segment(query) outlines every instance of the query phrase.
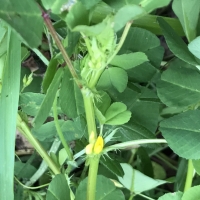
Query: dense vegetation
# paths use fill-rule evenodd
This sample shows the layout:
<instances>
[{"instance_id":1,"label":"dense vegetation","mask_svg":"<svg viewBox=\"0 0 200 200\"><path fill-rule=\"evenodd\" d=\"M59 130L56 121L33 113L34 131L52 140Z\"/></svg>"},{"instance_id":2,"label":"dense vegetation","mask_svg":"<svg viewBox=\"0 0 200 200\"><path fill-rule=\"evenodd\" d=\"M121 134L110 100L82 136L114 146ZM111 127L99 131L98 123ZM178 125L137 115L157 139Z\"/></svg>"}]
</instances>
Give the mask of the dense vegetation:
<instances>
[{"instance_id":1,"label":"dense vegetation","mask_svg":"<svg viewBox=\"0 0 200 200\"><path fill-rule=\"evenodd\" d=\"M0 144L1 149L0 156L0 200L42 199L53 200L126 200L158 199L163 200L195 200L200 199L200 125L199 121L200 115L199 107L200 103L200 39L199 35L200 27L199 19L200 5L199 0L116 0L97 0L89 1L85 0L69 1L65 0L15 1L1 1L0 14L0 130L1 137ZM18 137L28 140L29 147L23 147L19 152L19 141L15 146L16 128Z\"/></svg>"}]
</instances>

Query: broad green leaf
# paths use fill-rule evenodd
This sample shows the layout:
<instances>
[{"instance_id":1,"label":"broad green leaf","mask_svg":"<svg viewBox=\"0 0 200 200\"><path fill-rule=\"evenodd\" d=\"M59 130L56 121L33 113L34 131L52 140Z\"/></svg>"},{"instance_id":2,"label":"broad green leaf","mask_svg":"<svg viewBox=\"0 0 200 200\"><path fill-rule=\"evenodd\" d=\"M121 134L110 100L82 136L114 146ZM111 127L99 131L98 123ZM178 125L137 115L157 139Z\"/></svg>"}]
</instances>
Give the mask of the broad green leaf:
<instances>
[{"instance_id":1,"label":"broad green leaf","mask_svg":"<svg viewBox=\"0 0 200 200\"><path fill-rule=\"evenodd\" d=\"M44 122L48 116L52 106L54 100L59 86L63 75L63 68L59 68L56 73L49 87L45 97L41 105L40 109L37 114L35 118L33 123L34 127L39 128Z\"/></svg>"},{"instance_id":2,"label":"broad green leaf","mask_svg":"<svg viewBox=\"0 0 200 200\"><path fill-rule=\"evenodd\" d=\"M104 156L106 157L101 157L100 162L105 168L109 170L114 174L118 176L122 177L124 174L123 170L119 162L120 161L118 161L115 159L114 158L115 162L113 162L113 158L109 156L111 155L110 153L108 157Z\"/></svg>"},{"instance_id":3,"label":"broad green leaf","mask_svg":"<svg viewBox=\"0 0 200 200\"><path fill-rule=\"evenodd\" d=\"M177 35L177 34L173 29L166 21L159 17L158 19L157 19L162 30L169 48L175 55L176 56L182 60L190 64L194 65L198 65L198 63L195 59L194 57L188 49L187 45L186 44L181 38L181 37Z\"/></svg>"},{"instance_id":4,"label":"broad green leaf","mask_svg":"<svg viewBox=\"0 0 200 200\"><path fill-rule=\"evenodd\" d=\"M0 18L1 18L15 30L20 38L21 38L32 48L38 47L41 44L43 27L43 21L41 13L41 11L39 7L35 1L22 1L24 2L19 4L19 2L15 1L8 0L8 1L1 0L0 2L1 6L0 11Z\"/></svg>"},{"instance_id":5,"label":"broad green leaf","mask_svg":"<svg viewBox=\"0 0 200 200\"><path fill-rule=\"evenodd\" d=\"M167 175L165 168L156 162L152 162L153 170L154 178L157 179L165 180Z\"/></svg>"},{"instance_id":6,"label":"broad green leaf","mask_svg":"<svg viewBox=\"0 0 200 200\"><path fill-rule=\"evenodd\" d=\"M200 159L200 145L199 141L200 137L200 125L198 120L200 116L200 110L191 110L186 112L185 112L164 120L160 123L160 130L162 134L167 141L170 148L177 154L181 157L188 159Z\"/></svg>"},{"instance_id":7,"label":"broad green leaf","mask_svg":"<svg viewBox=\"0 0 200 200\"><path fill-rule=\"evenodd\" d=\"M144 52L150 50L148 49L153 49L158 47L159 45L160 47L160 40L157 38L158 37L149 31L141 28L135 27L131 27L125 40L121 49L120 48L119 54L122 54L130 52Z\"/></svg>"},{"instance_id":8,"label":"broad green leaf","mask_svg":"<svg viewBox=\"0 0 200 200\"><path fill-rule=\"evenodd\" d=\"M139 3L140 6L146 10L146 12L150 13L151 12L156 9L159 8L166 6L170 3L171 0L161 0L163 1L157 0L141 0Z\"/></svg>"},{"instance_id":9,"label":"broad green leaf","mask_svg":"<svg viewBox=\"0 0 200 200\"><path fill-rule=\"evenodd\" d=\"M135 68L127 70L128 76L131 81L138 83L143 83L151 81L154 76L155 75L157 71L156 71L155 67L154 67L148 62L146 62L140 65L135 67Z\"/></svg>"},{"instance_id":10,"label":"broad green leaf","mask_svg":"<svg viewBox=\"0 0 200 200\"><path fill-rule=\"evenodd\" d=\"M17 161L16 163L15 161L15 165L14 172L15 176L19 179L23 178L24 179L30 179L32 175L36 172L37 169L29 163L27 162L28 163L23 163L19 161Z\"/></svg>"},{"instance_id":11,"label":"broad green leaf","mask_svg":"<svg viewBox=\"0 0 200 200\"><path fill-rule=\"evenodd\" d=\"M131 52L141 52L145 53L148 58L149 62L145 62L127 71L130 78L135 82L146 82L150 81L156 72L156 71L155 67L160 69L160 66L164 52L164 48L160 46L160 42L158 38L153 34L147 30L134 27L136 28L130 28L129 32L121 49L120 50L119 54L127 54ZM119 37L121 36L119 33Z\"/></svg>"},{"instance_id":12,"label":"broad green leaf","mask_svg":"<svg viewBox=\"0 0 200 200\"><path fill-rule=\"evenodd\" d=\"M141 193L143 192L154 188L165 183L167 183L167 181L160 180L156 179L153 179L143 174L139 171L134 169L131 165L124 163L121 164L121 165L125 173L123 177L118 177L118 179L124 186L126 188L132 192L137 193L135 194Z\"/></svg>"},{"instance_id":13,"label":"broad green leaf","mask_svg":"<svg viewBox=\"0 0 200 200\"><path fill-rule=\"evenodd\" d=\"M157 83L157 89L158 95L162 102L168 106L182 108L198 104L200 100L200 78L199 73L196 69L191 69L191 66L184 62L177 59L172 62L171 63L168 69L162 74L161 79L162 80Z\"/></svg>"},{"instance_id":14,"label":"broad green leaf","mask_svg":"<svg viewBox=\"0 0 200 200\"><path fill-rule=\"evenodd\" d=\"M89 12L85 9L84 5L80 2L77 2L70 10L65 20L68 26L71 30L75 28L76 26L81 25L89 25Z\"/></svg>"},{"instance_id":15,"label":"broad green leaf","mask_svg":"<svg viewBox=\"0 0 200 200\"><path fill-rule=\"evenodd\" d=\"M107 69L105 69L100 78L98 83L98 87L101 89L105 89L106 90L108 89L113 85L119 92L123 92L125 89L127 85L128 81L128 77L126 71L120 68L114 67L110 67Z\"/></svg>"},{"instance_id":16,"label":"broad green leaf","mask_svg":"<svg viewBox=\"0 0 200 200\"><path fill-rule=\"evenodd\" d=\"M124 194L123 194L121 190L117 189L112 181L105 177L101 175L99 175L97 176L96 191L96 196L95 200L109 200L114 199L121 200L125 200ZM76 191L76 200L82 200L87 198L87 193L86 195L87 189L87 184L88 178L87 178L80 182L77 190Z\"/></svg>"},{"instance_id":17,"label":"broad green leaf","mask_svg":"<svg viewBox=\"0 0 200 200\"><path fill-rule=\"evenodd\" d=\"M105 114L105 118L106 118L105 124L114 125L120 125L126 123L130 120L131 114L131 112L129 111L127 111L127 109L126 105L120 102L116 102L112 104L111 105L107 110Z\"/></svg>"},{"instance_id":18,"label":"broad green leaf","mask_svg":"<svg viewBox=\"0 0 200 200\"><path fill-rule=\"evenodd\" d=\"M70 3L68 2L67 4L67 1L65 0L41 0L41 1L43 5L46 10L51 10L52 13L59 14L61 13L62 7L63 5L63 7L67 5L68 4Z\"/></svg>"},{"instance_id":19,"label":"broad green leaf","mask_svg":"<svg viewBox=\"0 0 200 200\"><path fill-rule=\"evenodd\" d=\"M154 133L156 131L158 124L159 115L160 111L160 102L156 102L156 99L146 98L142 99L139 99L135 102L133 103L131 108L130 109L131 113L132 111L132 117L137 123L142 125L143 126L147 129ZM145 116L144 114L145 112Z\"/></svg>"},{"instance_id":20,"label":"broad green leaf","mask_svg":"<svg viewBox=\"0 0 200 200\"><path fill-rule=\"evenodd\" d=\"M118 141L126 142L134 140L143 139L155 139L155 135L145 127L137 123L131 118L129 122L126 124L122 125L118 132L117 132L115 136L116 136ZM150 144L146 145L143 145L150 148L154 148L159 147L155 144Z\"/></svg>"},{"instance_id":21,"label":"broad green leaf","mask_svg":"<svg viewBox=\"0 0 200 200\"><path fill-rule=\"evenodd\" d=\"M46 200L69 200L70 198L70 191L67 180L66 179L65 175L61 174L59 174L55 176L51 182L48 188L46 196Z\"/></svg>"},{"instance_id":22,"label":"broad green leaf","mask_svg":"<svg viewBox=\"0 0 200 200\"><path fill-rule=\"evenodd\" d=\"M199 47L200 43L200 36L198 36L198 37L193 40L193 41L189 43L188 48L191 53L199 59L200 59L200 45Z\"/></svg>"},{"instance_id":23,"label":"broad green leaf","mask_svg":"<svg viewBox=\"0 0 200 200\"><path fill-rule=\"evenodd\" d=\"M37 114L39 110L43 100L44 100L45 95L44 94L36 93L32 93L28 92L26 93L22 93L20 96L19 104L21 107L22 111L26 113L28 115L32 116L36 116L36 114Z\"/></svg>"},{"instance_id":24,"label":"broad green leaf","mask_svg":"<svg viewBox=\"0 0 200 200\"><path fill-rule=\"evenodd\" d=\"M144 174L152 178L154 178L154 173L152 163L149 156L147 152L147 149L143 147L139 147L141 148L138 148L137 152L137 156L139 161L139 170Z\"/></svg>"},{"instance_id":25,"label":"broad green leaf","mask_svg":"<svg viewBox=\"0 0 200 200\"><path fill-rule=\"evenodd\" d=\"M198 21L200 8L200 5L198 0L190 0L192 1L184 0L174 0L172 6L172 8L175 13L179 19L181 23L188 41L192 41L196 36L196 29Z\"/></svg>"},{"instance_id":26,"label":"broad green leaf","mask_svg":"<svg viewBox=\"0 0 200 200\"><path fill-rule=\"evenodd\" d=\"M83 130L81 126L81 122L79 118L78 118L73 121L69 120L68 121L60 120L59 119L59 124L62 132L67 142L71 142L71 141L79 139L84 135L85 131L86 130ZM43 124L40 128L38 128L34 129L33 127L32 132L37 139L41 141L46 141L50 142L54 141L55 137L57 137L57 133L54 121Z\"/></svg>"},{"instance_id":27,"label":"broad green leaf","mask_svg":"<svg viewBox=\"0 0 200 200\"><path fill-rule=\"evenodd\" d=\"M116 55L113 60L112 60L110 64L124 69L127 70L135 67L136 66L137 66L147 61L148 61L148 59L146 55L144 53L140 52L135 52L137 53L124 54L120 55Z\"/></svg>"},{"instance_id":28,"label":"broad green leaf","mask_svg":"<svg viewBox=\"0 0 200 200\"><path fill-rule=\"evenodd\" d=\"M90 9L94 6L100 2L100 0L94 0L90 1L86 0L77 0L81 2L82 2L82 3L86 9Z\"/></svg>"},{"instance_id":29,"label":"broad green leaf","mask_svg":"<svg viewBox=\"0 0 200 200\"><path fill-rule=\"evenodd\" d=\"M183 193L179 191L174 193L169 193L162 195L164 196L159 197L159 199L157 200L182 200ZM189 200L188 198L187 200Z\"/></svg>"},{"instance_id":30,"label":"broad green leaf","mask_svg":"<svg viewBox=\"0 0 200 200\"><path fill-rule=\"evenodd\" d=\"M114 28L115 32L116 32L123 28L128 21L134 20L139 18L145 15L146 15L146 13L144 9L139 6L135 5L127 5L125 6L120 9L119 9L114 17Z\"/></svg>"},{"instance_id":31,"label":"broad green leaf","mask_svg":"<svg viewBox=\"0 0 200 200\"><path fill-rule=\"evenodd\" d=\"M48 66L43 79L42 85L42 89L44 93L46 93L49 87L49 86L51 83L55 74L56 74L56 72L58 65L58 60L54 58L52 58Z\"/></svg>"},{"instance_id":32,"label":"broad green leaf","mask_svg":"<svg viewBox=\"0 0 200 200\"><path fill-rule=\"evenodd\" d=\"M84 113L84 107L83 102L82 95L80 90L76 84L73 80L71 74L68 69L65 68L64 70L64 74L60 91L60 104L62 111L68 116L66 117L74 118L78 116L80 114Z\"/></svg>"},{"instance_id":33,"label":"broad green leaf","mask_svg":"<svg viewBox=\"0 0 200 200\"><path fill-rule=\"evenodd\" d=\"M197 174L200 175L200 160L192 160L193 165Z\"/></svg>"},{"instance_id":34,"label":"broad green leaf","mask_svg":"<svg viewBox=\"0 0 200 200\"><path fill-rule=\"evenodd\" d=\"M148 14L150 15L146 15L138 19L134 20L134 23L131 25L134 27L139 27L148 30L157 35L161 35L162 33L161 28L160 28L158 23L157 22L157 15L152 15ZM92 20L91 18L92 23L99 23L107 16L113 13L113 11L115 8L108 5L108 0L104 0L99 3L97 7L95 7L93 11ZM170 26L174 27L175 31L179 34L177 35L183 36L185 35L181 25L178 19L169 17L161 17L170 24ZM119 7L118 5L116 9L117 10L123 6L120 5L121 1L115 1L109 0L109 3L119 3Z\"/></svg>"},{"instance_id":35,"label":"broad green leaf","mask_svg":"<svg viewBox=\"0 0 200 200\"><path fill-rule=\"evenodd\" d=\"M189 189L185 192L184 193L181 200L195 200L199 199L200 195L200 186L195 186Z\"/></svg>"},{"instance_id":36,"label":"broad green leaf","mask_svg":"<svg viewBox=\"0 0 200 200\"><path fill-rule=\"evenodd\" d=\"M132 118L138 125L140 124L147 129L154 133L156 130L158 125L158 121L160 110L159 112L160 106L160 101L157 96L156 93L151 90L148 90L144 88L139 88L132 84L128 84L128 86L125 90L124 92L120 93L113 89L110 89L108 92L112 99L117 102L121 102L125 104L126 104L127 108L132 112ZM143 94L141 96L141 89Z\"/></svg>"},{"instance_id":37,"label":"broad green leaf","mask_svg":"<svg viewBox=\"0 0 200 200\"><path fill-rule=\"evenodd\" d=\"M16 35L8 28L7 43L7 53L2 57L0 57L0 76L1 75L0 79L4 78L3 79L0 98L0 131L1 135L0 144L1 148L0 159L1 163L0 174L1 178L0 179L0 199L14 199L13 188L14 183L13 179L14 175L14 160L15 152L14 154L15 146L16 124L16 120L18 109L18 104L20 84L21 57L21 45L19 40ZM7 3L5 2L1 2L1 4ZM3 68L3 75L1 72ZM0 7L2 9L4 5Z\"/></svg>"}]
</instances>

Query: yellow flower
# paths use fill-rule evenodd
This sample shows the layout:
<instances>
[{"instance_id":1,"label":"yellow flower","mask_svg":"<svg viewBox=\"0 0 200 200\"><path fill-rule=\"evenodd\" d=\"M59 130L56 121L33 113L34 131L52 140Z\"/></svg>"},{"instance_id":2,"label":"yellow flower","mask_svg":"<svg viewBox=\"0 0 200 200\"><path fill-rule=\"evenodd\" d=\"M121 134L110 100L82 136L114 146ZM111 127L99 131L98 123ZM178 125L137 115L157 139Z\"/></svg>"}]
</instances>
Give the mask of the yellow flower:
<instances>
[{"instance_id":1,"label":"yellow flower","mask_svg":"<svg viewBox=\"0 0 200 200\"><path fill-rule=\"evenodd\" d=\"M102 136L98 136L98 137L94 145L94 146L93 150L94 154L98 154L103 150L104 142L103 137Z\"/></svg>"},{"instance_id":2,"label":"yellow flower","mask_svg":"<svg viewBox=\"0 0 200 200\"><path fill-rule=\"evenodd\" d=\"M88 144L85 149L86 151L87 156L88 154L92 154L93 150L93 148L94 144Z\"/></svg>"}]
</instances>

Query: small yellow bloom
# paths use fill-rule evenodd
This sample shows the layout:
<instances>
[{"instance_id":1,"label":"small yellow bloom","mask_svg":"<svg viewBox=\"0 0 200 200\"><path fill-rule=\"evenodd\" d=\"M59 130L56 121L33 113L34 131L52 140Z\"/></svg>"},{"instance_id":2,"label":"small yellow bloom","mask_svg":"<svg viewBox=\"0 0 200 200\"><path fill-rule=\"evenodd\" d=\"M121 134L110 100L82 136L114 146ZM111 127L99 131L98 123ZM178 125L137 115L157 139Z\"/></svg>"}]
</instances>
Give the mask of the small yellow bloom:
<instances>
[{"instance_id":1,"label":"small yellow bloom","mask_svg":"<svg viewBox=\"0 0 200 200\"><path fill-rule=\"evenodd\" d=\"M87 156L88 154L92 154L93 150L93 148L94 144L88 144L85 149L86 151Z\"/></svg>"},{"instance_id":2,"label":"small yellow bloom","mask_svg":"<svg viewBox=\"0 0 200 200\"><path fill-rule=\"evenodd\" d=\"M98 136L98 137L94 145L93 151L95 154L99 154L102 150L104 145L104 141L102 136Z\"/></svg>"}]
</instances>

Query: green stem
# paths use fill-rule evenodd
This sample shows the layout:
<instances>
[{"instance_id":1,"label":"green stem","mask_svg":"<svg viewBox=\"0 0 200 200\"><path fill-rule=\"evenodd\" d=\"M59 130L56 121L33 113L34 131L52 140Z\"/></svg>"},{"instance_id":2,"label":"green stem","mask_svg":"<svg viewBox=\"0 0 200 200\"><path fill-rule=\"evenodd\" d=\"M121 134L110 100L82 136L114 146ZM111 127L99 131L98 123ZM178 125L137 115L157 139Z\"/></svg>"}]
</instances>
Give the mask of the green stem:
<instances>
[{"instance_id":1,"label":"green stem","mask_svg":"<svg viewBox=\"0 0 200 200\"><path fill-rule=\"evenodd\" d=\"M91 157L89 159L89 172L88 176L87 193L87 200L95 200L96 188L96 182L97 178L98 168L100 157L100 155L95 155L97 156Z\"/></svg>"},{"instance_id":2,"label":"green stem","mask_svg":"<svg viewBox=\"0 0 200 200\"><path fill-rule=\"evenodd\" d=\"M51 35L60 51L61 52L66 63L75 81L79 88L82 88L82 84L80 82L77 74L74 68L68 55L59 38L55 30L47 13L45 13L42 9L43 14L43 16L42 14L45 23L48 29L51 34Z\"/></svg>"},{"instance_id":3,"label":"green stem","mask_svg":"<svg viewBox=\"0 0 200 200\"><path fill-rule=\"evenodd\" d=\"M89 87L91 88L95 87L95 86L97 83L101 75L105 68L112 60L114 58L121 48L125 40L127 35L132 23L132 21L129 22L128 21L124 29L123 33L119 42L117 45L117 46L114 52L107 61L105 65L106 66L104 66L93 75L89 83Z\"/></svg>"},{"instance_id":4,"label":"green stem","mask_svg":"<svg viewBox=\"0 0 200 200\"><path fill-rule=\"evenodd\" d=\"M60 174L60 171L47 153L43 148L37 139L33 137L32 133L31 133L29 128L25 122L23 121L22 120L19 114L18 113L17 120L17 127L23 135L27 138L30 143L36 150L39 154L46 162L51 170L52 170L54 174Z\"/></svg>"},{"instance_id":5,"label":"green stem","mask_svg":"<svg viewBox=\"0 0 200 200\"><path fill-rule=\"evenodd\" d=\"M59 124L58 120L57 105L57 94L54 100L53 107L53 113L55 125L57 132L61 142L67 153L69 161L73 161L73 155L70 148L65 139Z\"/></svg>"},{"instance_id":6,"label":"green stem","mask_svg":"<svg viewBox=\"0 0 200 200\"><path fill-rule=\"evenodd\" d=\"M128 21L124 29L123 33L119 42L117 46L117 47L112 55L108 60L106 64L106 66L109 64L119 51L121 48L125 40L131 26L132 22L133 21L129 21L129 23Z\"/></svg>"},{"instance_id":7,"label":"green stem","mask_svg":"<svg viewBox=\"0 0 200 200\"><path fill-rule=\"evenodd\" d=\"M80 91L82 91L86 115L87 124L88 128L89 142L90 144L94 144L97 138L96 124L95 119L94 108L93 97L88 88L84 88ZM88 157L87 163L88 160L89 166L88 182L87 187L87 200L95 200L96 186L96 182L98 170L100 155L97 155L93 157Z\"/></svg>"},{"instance_id":8,"label":"green stem","mask_svg":"<svg viewBox=\"0 0 200 200\"><path fill-rule=\"evenodd\" d=\"M192 160L188 160L188 167L186 179L184 190L184 192L191 188L192 184L193 177L194 169L193 165Z\"/></svg>"},{"instance_id":9,"label":"green stem","mask_svg":"<svg viewBox=\"0 0 200 200\"><path fill-rule=\"evenodd\" d=\"M89 92L88 89L84 88L81 90L82 92L84 103L84 104L86 115L86 119L88 128L89 142L90 143L94 143L96 141L97 137L96 124L95 120L94 107L92 94L86 94Z\"/></svg>"}]
</instances>

